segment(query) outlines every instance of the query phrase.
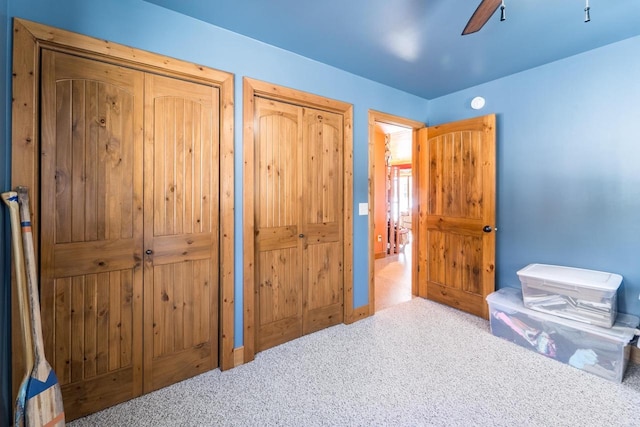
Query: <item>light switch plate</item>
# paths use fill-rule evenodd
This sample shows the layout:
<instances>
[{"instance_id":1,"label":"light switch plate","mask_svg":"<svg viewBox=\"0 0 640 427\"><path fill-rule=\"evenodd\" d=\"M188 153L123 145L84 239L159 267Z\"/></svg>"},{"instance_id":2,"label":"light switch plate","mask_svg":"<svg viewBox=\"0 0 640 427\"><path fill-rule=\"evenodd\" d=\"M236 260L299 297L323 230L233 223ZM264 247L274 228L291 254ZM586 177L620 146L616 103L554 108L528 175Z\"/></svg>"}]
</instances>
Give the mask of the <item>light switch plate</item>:
<instances>
[{"instance_id":1,"label":"light switch plate","mask_svg":"<svg viewBox=\"0 0 640 427\"><path fill-rule=\"evenodd\" d=\"M359 203L359 215L368 215L368 203Z\"/></svg>"}]
</instances>

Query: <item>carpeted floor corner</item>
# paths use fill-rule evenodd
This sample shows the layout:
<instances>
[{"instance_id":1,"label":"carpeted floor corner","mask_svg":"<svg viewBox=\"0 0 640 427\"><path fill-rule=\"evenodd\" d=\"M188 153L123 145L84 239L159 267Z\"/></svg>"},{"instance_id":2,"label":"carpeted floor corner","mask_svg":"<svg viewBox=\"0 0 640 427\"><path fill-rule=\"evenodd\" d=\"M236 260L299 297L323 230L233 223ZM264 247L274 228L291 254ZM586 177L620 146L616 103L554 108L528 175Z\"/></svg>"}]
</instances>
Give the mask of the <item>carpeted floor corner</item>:
<instances>
[{"instance_id":1,"label":"carpeted floor corner","mask_svg":"<svg viewBox=\"0 0 640 427\"><path fill-rule=\"evenodd\" d=\"M616 384L537 354L491 335L487 321L421 298L414 299L381 311L374 316L350 325L339 325L257 354L255 361L224 372L215 370L70 423L71 427L97 426L466 426L640 426L640 366L630 365L622 384Z\"/></svg>"}]
</instances>

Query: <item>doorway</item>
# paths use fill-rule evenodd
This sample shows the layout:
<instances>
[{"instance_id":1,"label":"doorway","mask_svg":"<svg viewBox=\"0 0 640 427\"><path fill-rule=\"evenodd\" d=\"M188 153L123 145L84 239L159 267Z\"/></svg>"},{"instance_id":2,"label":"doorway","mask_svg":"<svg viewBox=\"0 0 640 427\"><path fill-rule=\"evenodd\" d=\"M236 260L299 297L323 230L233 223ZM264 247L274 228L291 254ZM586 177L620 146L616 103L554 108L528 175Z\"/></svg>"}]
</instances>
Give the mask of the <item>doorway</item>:
<instances>
[{"instance_id":1,"label":"doorway","mask_svg":"<svg viewBox=\"0 0 640 427\"><path fill-rule=\"evenodd\" d=\"M370 162L369 175L370 189L369 198L370 212L369 223L370 251L369 261L370 269L370 314L408 300L417 294L416 275L412 266L416 265L416 254L412 240L417 207L414 202L416 191L414 184L416 173L414 163L417 147L417 130L425 126L422 123L370 110L369 115L369 154Z\"/></svg>"},{"instance_id":2,"label":"doorway","mask_svg":"<svg viewBox=\"0 0 640 427\"><path fill-rule=\"evenodd\" d=\"M376 279L375 272L375 221L373 213L376 209L376 170L385 165L385 159L377 160L375 154L376 122L413 128L413 147L411 229L414 240L411 249L411 294L437 301L488 319L486 296L495 289L495 177L495 137L496 119L494 114L434 126L427 128L422 124L375 111L369 111L369 236L370 240L369 269L369 315L374 314L377 308L375 292Z\"/></svg>"}]
</instances>

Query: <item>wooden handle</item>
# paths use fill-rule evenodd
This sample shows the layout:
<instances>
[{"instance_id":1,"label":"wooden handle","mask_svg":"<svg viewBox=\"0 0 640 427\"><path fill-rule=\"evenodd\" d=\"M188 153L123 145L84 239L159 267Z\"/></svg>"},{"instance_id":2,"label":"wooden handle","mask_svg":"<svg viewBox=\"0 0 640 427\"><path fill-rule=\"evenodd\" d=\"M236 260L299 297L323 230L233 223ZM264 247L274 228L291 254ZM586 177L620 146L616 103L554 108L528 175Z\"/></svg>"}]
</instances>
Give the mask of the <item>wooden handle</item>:
<instances>
[{"instance_id":1,"label":"wooden handle","mask_svg":"<svg viewBox=\"0 0 640 427\"><path fill-rule=\"evenodd\" d=\"M25 276L25 270L23 250L20 227L18 198L16 191L2 193L2 199L9 209L10 215L15 280L22 330L24 348L26 375L29 375L34 365L34 357L31 333L31 325L30 316L28 308L28 300Z\"/></svg>"},{"instance_id":2,"label":"wooden handle","mask_svg":"<svg viewBox=\"0 0 640 427\"><path fill-rule=\"evenodd\" d=\"M36 378L44 382L48 377L51 369L46 360L44 349L39 298L39 294L37 273L33 240L31 228L28 191L26 187L17 187L18 198L20 209L20 216L27 277L28 299L30 304L31 326L35 364L31 376Z\"/></svg>"}]
</instances>

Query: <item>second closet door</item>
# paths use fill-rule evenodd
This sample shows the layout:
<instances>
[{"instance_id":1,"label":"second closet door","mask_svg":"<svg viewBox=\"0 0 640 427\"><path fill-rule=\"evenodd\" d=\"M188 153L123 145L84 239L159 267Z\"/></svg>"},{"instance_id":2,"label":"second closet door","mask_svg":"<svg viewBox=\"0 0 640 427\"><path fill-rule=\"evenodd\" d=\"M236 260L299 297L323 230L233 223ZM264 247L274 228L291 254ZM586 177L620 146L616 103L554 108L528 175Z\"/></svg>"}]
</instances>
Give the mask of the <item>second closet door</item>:
<instances>
[{"instance_id":1,"label":"second closet door","mask_svg":"<svg viewBox=\"0 0 640 427\"><path fill-rule=\"evenodd\" d=\"M254 214L256 230L256 348L260 351L343 321L343 146L342 117L337 114L256 97L255 124L256 131L255 160L256 167L254 188L255 198Z\"/></svg>"}]
</instances>

